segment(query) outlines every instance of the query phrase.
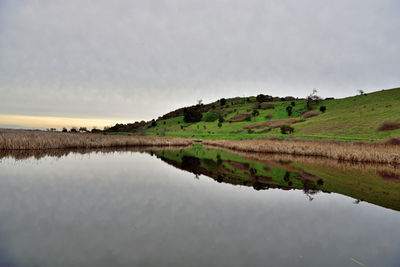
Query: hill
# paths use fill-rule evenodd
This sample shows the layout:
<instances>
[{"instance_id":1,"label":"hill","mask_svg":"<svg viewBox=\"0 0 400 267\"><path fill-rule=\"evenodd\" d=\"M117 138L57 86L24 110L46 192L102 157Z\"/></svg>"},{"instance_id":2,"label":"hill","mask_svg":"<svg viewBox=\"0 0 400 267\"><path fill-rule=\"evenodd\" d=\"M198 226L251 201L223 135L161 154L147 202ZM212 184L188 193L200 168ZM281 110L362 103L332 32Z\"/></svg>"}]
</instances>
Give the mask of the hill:
<instances>
[{"instance_id":1,"label":"hill","mask_svg":"<svg viewBox=\"0 0 400 267\"><path fill-rule=\"evenodd\" d=\"M156 120L142 124L143 127L123 132L128 133L164 136L174 136L204 138L225 138L229 139L254 138L269 136L275 136L283 138L289 137L352 140L383 140L394 137L400 137L400 129L381 131L377 129L386 121L400 122L400 87L341 99L320 99L316 98L307 105L307 99L296 99L291 97L281 98L267 96L259 97L240 97L217 101L206 105L198 105L179 109L163 116ZM294 128L293 134L282 134L280 126L285 124ZM190 119L191 113L201 114L201 120L193 122L184 119L185 113ZM118 128L111 128L112 131L121 133Z\"/></svg>"}]
</instances>

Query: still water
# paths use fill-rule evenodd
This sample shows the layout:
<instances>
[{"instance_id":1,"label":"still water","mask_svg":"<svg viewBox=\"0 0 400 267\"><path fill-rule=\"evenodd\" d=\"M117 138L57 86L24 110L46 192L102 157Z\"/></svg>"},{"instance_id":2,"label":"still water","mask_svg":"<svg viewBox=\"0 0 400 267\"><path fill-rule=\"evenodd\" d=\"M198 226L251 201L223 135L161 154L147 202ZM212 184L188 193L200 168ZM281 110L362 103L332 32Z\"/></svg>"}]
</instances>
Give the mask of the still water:
<instances>
[{"instance_id":1,"label":"still water","mask_svg":"<svg viewBox=\"0 0 400 267\"><path fill-rule=\"evenodd\" d=\"M355 166L342 167L271 159L252 159L212 149L192 149L186 150L142 152L125 151L113 152L67 153L61 156L19 157L4 156L0 161L0 266L218 266L364 266L400 266L400 242L399 181L395 174L382 175L383 171L365 169L359 172ZM375 177L371 173L382 174Z\"/></svg>"}]
</instances>

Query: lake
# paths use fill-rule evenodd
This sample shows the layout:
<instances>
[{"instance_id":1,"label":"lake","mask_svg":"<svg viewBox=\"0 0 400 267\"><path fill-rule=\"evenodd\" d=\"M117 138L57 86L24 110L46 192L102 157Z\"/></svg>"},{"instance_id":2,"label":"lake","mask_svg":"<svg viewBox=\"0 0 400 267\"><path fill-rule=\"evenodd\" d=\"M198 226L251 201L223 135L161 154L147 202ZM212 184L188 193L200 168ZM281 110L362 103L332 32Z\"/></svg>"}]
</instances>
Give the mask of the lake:
<instances>
[{"instance_id":1,"label":"lake","mask_svg":"<svg viewBox=\"0 0 400 267\"><path fill-rule=\"evenodd\" d=\"M0 266L221 266L400 266L400 173L395 166L361 165L318 159L271 155L250 155L195 146L185 149L165 150L149 149L142 151L129 150L21 152L0 154Z\"/></svg>"}]
</instances>

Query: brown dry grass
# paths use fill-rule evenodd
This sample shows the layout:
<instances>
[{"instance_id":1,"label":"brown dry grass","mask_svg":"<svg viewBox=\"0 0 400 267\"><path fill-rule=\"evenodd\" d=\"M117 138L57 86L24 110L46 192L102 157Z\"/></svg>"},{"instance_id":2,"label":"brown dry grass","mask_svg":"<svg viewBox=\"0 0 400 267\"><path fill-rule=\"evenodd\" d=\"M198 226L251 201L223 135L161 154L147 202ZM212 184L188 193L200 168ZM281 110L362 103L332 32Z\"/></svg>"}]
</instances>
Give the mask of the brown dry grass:
<instances>
[{"instance_id":1,"label":"brown dry grass","mask_svg":"<svg viewBox=\"0 0 400 267\"><path fill-rule=\"evenodd\" d=\"M321 114L323 113L320 111L309 111L307 112L303 115L303 117L304 119L320 115Z\"/></svg>"},{"instance_id":2,"label":"brown dry grass","mask_svg":"<svg viewBox=\"0 0 400 267\"><path fill-rule=\"evenodd\" d=\"M258 104L253 105L253 109L264 109L262 110L270 109L274 109L275 107L275 105L270 103L260 103L262 104L256 103Z\"/></svg>"},{"instance_id":3,"label":"brown dry grass","mask_svg":"<svg viewBox=\"0 0 400 267\"><path fill-rule=\"evenodd\" d=\"M60 149L83 148L96 148L119 147L132 147L155 146L161 146L165 147L170 146L182 146L189 145L193 143L192 139L187 139L164 137L136 136L108 135L85 133L72 133L50 132L39 131L19 130L0 130L0 150L23 150L46 149Z\"/></svg>"},{"instance_id":4,"label":"brown dry grass","mask_svg":"<svg viewBox=\"0 0 400 267\"><path fill-rule=\"evenodd\" d=\"M363 142L357 142L347 143L335 141L299 140L272 140L266 139L262 140L209 140L203 141L203 144L223 148L244 152L259 153L266 153L285 154L299 156L306 156L323 157L337 160L354 162L375 163L396 164L400 164L400 150L397 145L393 145L380 142L373 143Z\"/></svg>"},{"instance_id":5,"label":"brown dry grass","mask_svg":"<svg viewBox=\"0 0 400 267\"><path fill-rule=\"evenodd\" d=\"M240 113L242 114L238 114L229 119L228 121L235 122L242 122L248 120L250 117L251 119L251 113Z\"/></svg>"},{"instance_id":6,"label":"brown dry grass","mask_svg":"<svg viewBox=\"0 0 400 267\"><path fill-rule=\"evenodd\" d=\"M292 118L290 119L271 120L267 121L254 123L246 125L242 128L247 129L263 128L266 127L273 128L277 128L285 124L291 124L301 121L298 119Z\"/></svg>"},{"instance_id":7,"label":"brown dry grass","mask_svg":"<svg viewBox=\"0 0 400 267\"><path fill-rule=\"evenodd\" d=\"M377 129L380 131L384 131L400 129L400 124L399 122L391 121L386 121Z\"/></svg>"}]
</instances>

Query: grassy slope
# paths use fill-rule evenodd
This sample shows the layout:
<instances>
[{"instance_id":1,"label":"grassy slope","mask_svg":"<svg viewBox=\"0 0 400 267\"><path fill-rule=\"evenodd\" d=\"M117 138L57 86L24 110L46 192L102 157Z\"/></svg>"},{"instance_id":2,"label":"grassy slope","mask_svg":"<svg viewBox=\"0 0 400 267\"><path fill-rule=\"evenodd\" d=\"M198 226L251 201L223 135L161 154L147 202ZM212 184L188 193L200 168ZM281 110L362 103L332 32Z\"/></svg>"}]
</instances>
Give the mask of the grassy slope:
<instances>
[{"instance_id":1,"label":"grassy slope","mask_svg":"<svg viewBox=\"0 0 400 267\"><path fill-rule=\"evenodd\" d=\"M377 131L377 129L384 121L389 120L400 121L400 88L385 90L373 93L340 99L330 100L324 100L319 104L326 106L327 110L324 114L307 119L306 121L294 124L295 132L292 137L314 138L332 138L346 140L380 140L387 139L391 137L400 137L400 130L388 131ZM260 115L250 121L228 123L230 122L223 122L222 127L218 127L218 121L212 122L185 123L182 116L164 120L157 121L157 126L147 129L147 135L160 135L190 137L203 138L227 138L231 139L250 138L257 138L267 136L274 136L287 137L280 134L280 129L273 129L266 134L266 129L255 129L254 133L250 134L242 127L251 123L271 120L291 118L301 118L301 113L305 111L305 100L296 100L296 105L293 110L293 114L290 118L287 114L286 108L292 101L273 102L276 108L266 110L258 109ZM227 100L228 107L221 107L216 101L217 110L224 112L232 111L224 117L226 121L237 114L243 113L252 110L255 104L246 102L244 98L237 100ZM271 119L264 118L268 114L274 115ZM318 105L314 108L318 110Z\"/></svg>"}]
</instances>

